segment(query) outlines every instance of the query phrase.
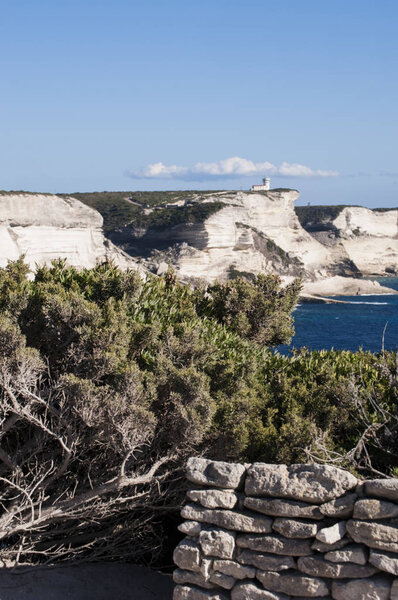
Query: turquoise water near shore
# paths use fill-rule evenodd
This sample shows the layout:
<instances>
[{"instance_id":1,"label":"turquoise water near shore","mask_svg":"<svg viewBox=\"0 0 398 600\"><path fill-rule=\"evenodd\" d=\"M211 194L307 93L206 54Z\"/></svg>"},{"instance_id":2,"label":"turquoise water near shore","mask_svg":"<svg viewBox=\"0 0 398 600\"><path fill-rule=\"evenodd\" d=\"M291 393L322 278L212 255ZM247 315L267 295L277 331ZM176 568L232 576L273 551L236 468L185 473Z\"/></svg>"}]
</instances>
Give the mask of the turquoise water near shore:
<instances>
[{"instance_id":1,"label":"turquoise water near shore","mask_svg":"<svg viewBox=\"0 0 398 600\"><path fill-rule=\"evenodd\" d=\"M289 346L281 346L277 349L284 354L288 353L290 349L304 347L315 350L326 349L338 349L355 351L360 348L374 352L381 351L383 343L383 335L384 329L384 350L398 350L398 295L372 295L370 296L334 297L349 302L349 304L327 304L305 303L298 306L293 313L296 333ZM398 290L398 277L378 279L385 286Z\"/></svg>"}]
</instances>

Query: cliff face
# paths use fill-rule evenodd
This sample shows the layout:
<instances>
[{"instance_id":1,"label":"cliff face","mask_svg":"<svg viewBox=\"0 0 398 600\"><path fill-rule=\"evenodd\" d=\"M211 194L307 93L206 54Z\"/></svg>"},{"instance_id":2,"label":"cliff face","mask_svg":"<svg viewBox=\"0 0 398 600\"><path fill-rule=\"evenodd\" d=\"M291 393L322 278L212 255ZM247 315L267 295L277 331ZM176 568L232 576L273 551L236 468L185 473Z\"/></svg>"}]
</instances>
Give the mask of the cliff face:
<instances>
[{"instance_id":1,"label":"cliff face","mask_svg":"<svg viewBox=\"0 0 398 600\"><path fill-rule=\"evenodd\" d=\"M73 198L62 198L52 195L20 193L0 194L0 267L4 267L9 260L16 260L23 254L27 263L33 268L37 265L47 263L56 258L65 258L68 264L80 267L93 267L97 262L110 259L123 268L134 264L133 260L107 241L102 233L102 218L99 213Z\"/></svg>"},{"instance_id":2,"label":"cliff face","mask_svg":"<svg viewBox=\"0 0 398 600\"><path fill-rule=\"evenodd\" d=\"M275 191L258 194L240 192L217 194L207 200L211 202L220 201L225 205L201 224L179 225L163 233L158 233L158 247L165 242L177 244L171 252L157 253L151 258L159 263L171 261L182 280L201 278L211 281L218 279L226 279L232 271L253 273L268 272L277 272L284 275L297 275L301 272L319 265L319 258L327 264L328 251L308 234L301 226L294 212L293 203L298 196L298 191L291 190L283 192Z\"/></svg>"},{"instance_id":3,"label":"cliff face","mask_svg":"<svg viewBox=\"0 0 398 600\"><path fill-rule=\"evenodd\" d=\"M354 206L315 206L311 207L298 207L297 211L303 226L315 239L330 249L331 254L337 263L343 260L349 261L353 270L364 275L382 275L398 272L398 210L371 210L366 208Z\"/></svg>"},{"instance_id":4,"label":"cliff face","mask_svg":"<svg viewBox=\"0 0 398 600\"><path fill-rule=\"evenodd\" d=\"M171 252L157 253L152 258L159 264L171 261L182 279L203 278L209 281L227 278L231 272L275 272L287 276L295 276L303 272L310 277L325 276L334 258L329 248L314 239L300 224L294 210L294 203L300 194L294 190L272 191L261 193L251 193L237 192L212 196L208 201L219 200L225 205L201 224L178 226L158 235L158 248L166 242L177 244Z\"/></svg>"},{"instance_id":5,"label":"cliff face","mask_svg":"<svg viewBox=\"0 0 398 600\"><path fill-rule=\"evenodd\" d=\"M394 273L398 272L398 210L382 211L374 211L360 207L345 207L333 222L338 232L341 244L353 262L364 275Z\"/></svg>"},{"instance_id":6,"label":"cliff face","mask_svg":"<svg viewBox=\"0 0 398 600\"><path fill-rule=\"evenodd\" d=\"M134 229L134 221L130 226L113 231L111 238L139 260L133 258L104 238L102 217L98 212L72 197L60 197L48 194L10 193L0 195L0 267L24 254L31 267L48 262L55 258L65 258L68 264L90 268L100 261L111 259L119 266L137 268L139 263L147 265L153 272L162 273L171 264L181 280L191 281L203 279L209 282L226 279L232 275L242 273L277 273L285 279L303 275L308 293L325 294L382 292L377 285L357 279L349 279L350 276L396 273L398 262L398 210L374 211L359 207L334 207L332 212L324 210L322 219L303 228L295 211L294 204L299 195L296 190L272 190L260 193L240 192L220 192L203 194L194 199L188 198L188 222L181 222L180 212L175 224L169 220L167 225L142 226ZM155 216L161 221L163 213L161 206Z\"/></svg>"},{"instance_id":7,"label":"cliff face","mask_svg":"<svg viewBox=\"0 0 398 600\"><path fill-rule=\"evenodd\" d=\"M324 223L317 224L317 231L311 233L302 227L294 209L294 203L300 194L294 190L272 190L261 193L234 192L214 194L204 202L222 201L223 207L199 224L183 224L160 231L146 231L142 239L157 249L149 258L152 270L163 272L171 262L181 280L204 279L211 282L217 279L223 280L235 273L277 273L286 279L293 276L302 275L306 281L305 288L309 293L325 294L378 293L383 291L377 283L361 281L358 277L368 274L385 274L394 271L398 262L397 211L379 212L357 207L347 207L340 211L334 211L333 218ZM136 252L140 252L140 240L136 240Z\"/></svg>"}]
</instances>

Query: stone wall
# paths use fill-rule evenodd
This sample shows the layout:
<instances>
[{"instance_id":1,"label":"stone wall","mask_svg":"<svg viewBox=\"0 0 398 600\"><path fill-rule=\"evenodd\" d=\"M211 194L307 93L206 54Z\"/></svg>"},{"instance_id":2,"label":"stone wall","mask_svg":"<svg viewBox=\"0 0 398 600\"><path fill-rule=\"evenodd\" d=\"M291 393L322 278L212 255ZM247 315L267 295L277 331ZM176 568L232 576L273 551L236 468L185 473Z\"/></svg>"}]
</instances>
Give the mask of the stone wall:
<instances>
[{"instance_id":1,"label":"stone wall","mask_svg":"<svg viewBox=\"0 0 398 600\"><path fill-rule=\"evenodd\" d=\"M243 465L192 458L187 463L187 478L191 484L181 516L186 520L178 527L186 536L175 549L174 560L178 568L174 572L174 600L283 600L305 598L345 600L398 600L398 479L358 481L352 474L334 467L315 464L290 466L258 463Z\"/></svg>"}]
</instances>

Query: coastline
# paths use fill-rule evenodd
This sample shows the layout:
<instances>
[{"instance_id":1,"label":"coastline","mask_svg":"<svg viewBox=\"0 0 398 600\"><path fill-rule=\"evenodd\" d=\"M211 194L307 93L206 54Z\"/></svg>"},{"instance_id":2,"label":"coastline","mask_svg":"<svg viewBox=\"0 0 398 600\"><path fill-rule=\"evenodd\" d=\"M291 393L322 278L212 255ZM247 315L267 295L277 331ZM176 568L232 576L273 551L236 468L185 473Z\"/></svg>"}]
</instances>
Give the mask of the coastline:
<instances>
[{"instance_id":1,"label":"coastline","mask_svg":"<svg viewBox=\"0 0 398 600\"><path fill-rule=\"evenodd\" d=\"M378 280L362 279L358 279L339 276L334 276L314 281L305 281L300 295L300 299L305 302L330 302L344 303L344 300L333 300L333 298L345 296L394 295L398 294L397 290L380 284Z\"/></svg>"},{"instance_id":2,"label":"coastline","mask_svg":"<svg viewBox=\"0 0 398 600\"><path fill-rule=\"evenodd\" d=\"M345 350L354 352L360 349L376 353L381 352L383 348L389 351L398 351L398 277L383 278L380 283L389 283L388 292L383 294L368 294L338 297L335 290L333 297L321 297L303 298L294 310L295 334L290 344L277 348L283 354L287 354L294 348L305 347L312 350Z\"/></svg>"}]
</instances>

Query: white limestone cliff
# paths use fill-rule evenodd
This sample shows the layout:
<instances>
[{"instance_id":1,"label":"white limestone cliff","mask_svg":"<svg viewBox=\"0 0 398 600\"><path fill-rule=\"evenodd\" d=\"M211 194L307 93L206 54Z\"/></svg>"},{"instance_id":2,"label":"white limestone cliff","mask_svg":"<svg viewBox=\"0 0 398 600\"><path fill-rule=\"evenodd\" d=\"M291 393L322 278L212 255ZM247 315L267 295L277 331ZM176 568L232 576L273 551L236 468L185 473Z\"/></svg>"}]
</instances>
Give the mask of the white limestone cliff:
<instances>
[{"instance_id":1,"label":"white limestone cliff","mask_svg":"<svg viewBox=\"0 0 398 600\"><path fill-rule=\"evenodd\" d=\"M111 259L119 266L125 268L135 266L135 261L104 238L102 229L103 219L99 213L74 198L68 197L63 198L49 194L10 193L0 194L0 267L6 266L8 260L17 260L22 254L32 270L37 265L48 263L57 258L64 258L69 265L91 268L99 262Z\"/></svg>"},{"instance_id":2,"label":"white limestone cliff","mask_svg":"<svg viewBox=\"0 0 398 600\"><path fill-rule=\"evenodd\" d=\"M49 262L55 258L63 258L71 265L90 268L102 260L111 259L120 267L145 269L140 265L148 264L153 271L160 273L171 263L180 279L184 281L203 279L209 282L227 279L233 271L251 273L278 273L286 282L299 274L305 278L304 292L310 295L346 295L386 292L378 283L345 276L356 270L364 275L394 273L398 265L398 211L374 211L358 207L347 207L333 220L333 239L316 238L302 227L294 210L294 203L300 194L294 190L271 190L263 193L239 192L224 192L202 195L196 200L202 202L220 202L224 205L201 223L186 223L151 232L142 231L142 236L148 236L155 249L160 240L166 250L153 252L148 260L133 258L105 239L102 228L103 220L99 213L72 197L61 197L49 194L0 193L0 268L23 254L31 268Z\"/></svg>"},{"instance_id":3,"label":"white limestone cliff","mask_svg":"<svg viewBox=\"0 0 398 600\"><path fill-rule=\"evenodd\" d=\"M332 245L326 245L316 239L302 227L294 210L294 203L299 196L296 190L271 190L263 193L232 192L228 194L215 194L207 198L207 202L221 201L226 205L206 220L201 226L201 231L196 227L193 233L186 224L184 232L178 229L179 239L186 239L185 243L179 244L172 253L164 254L157 272L162 272L170 261L181 279L188 280L201 278L211 282L228 278L232 270L257 274L261 272L271 273L276 272L287 280L301 271L306 281L304 287L306 293L323 295L382 293L387 290L375 282L370 282L350 277L340 277L354 268L365 273L376 273L385 274L385 265L397 264L398 250L396 235L396 215L390 212L372 217L373 212L367 209L358 209L365 212L368 220L355 215L348 223L354 227L353 232L347 224L347 208L333 224L342 234ZM284 261L278 263L278 256L266 249L268 239L285 253ZM395 224L384 228L384 223L391 219ZM362 225L363 235L359 236L356 229Z\"/></svg>"},{"instance_id":4,"label":"white limestone cliff","mask_svg":"<svg viewBox=\"0 0 398 600\"><path fill-rule=\"evenodd\" d=\"M206 220L202 226L203 230L200 235L195 230L195 237L205 242L204 247L196 247L195 239L190 240L189 232L186 226L187 243L180 248L173 265L182 279L202 278L208 281L227 278L231 269L254 273L277 271L274 257L270 258L269 253L262 249L261 239L270 240L287 254L286 260L301 261L303 267L311 273L325 271L330 260L330 250L318 242L302 228L294 211L294 202L300 194L294 190L286 191L270 191L266 193L252 193L236 192L229 194L216 194L207 199L208 203L217 200L222 202L226 205Z\"/></svg>"},{"instance_id":5,"label":"white limestone cliff","mask_svg":"<svg viewBox=\"0 0 398 600\"><path fill-rule=\"evenodd\" d=\"M339 233L340 242L351 259L364 275L384 274L388 272L394 273L398 270L398 210L380 211L359 207L345 207L333 222Z\"/></svg>"}]
</instances>

